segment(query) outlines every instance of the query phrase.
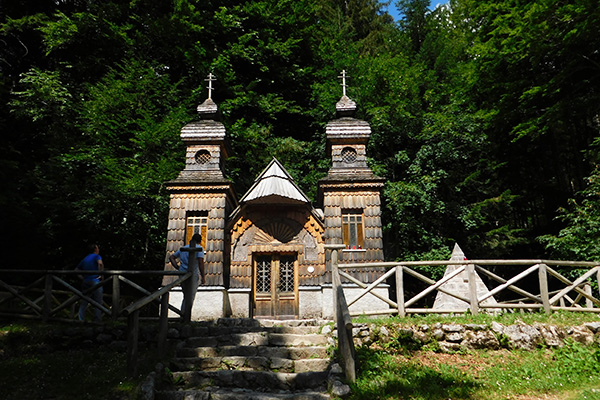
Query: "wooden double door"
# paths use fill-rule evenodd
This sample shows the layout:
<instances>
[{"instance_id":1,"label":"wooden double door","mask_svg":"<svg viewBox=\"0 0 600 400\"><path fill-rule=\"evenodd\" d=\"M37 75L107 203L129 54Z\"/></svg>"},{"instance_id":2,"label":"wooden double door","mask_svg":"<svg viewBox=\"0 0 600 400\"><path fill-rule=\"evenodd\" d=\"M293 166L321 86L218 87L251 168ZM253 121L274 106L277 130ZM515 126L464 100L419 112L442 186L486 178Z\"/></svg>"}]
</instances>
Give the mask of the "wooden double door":
<instances>
[{"instance_id":1,"label":"wooden double door","mask_svg":"<svg viewBox=\"0 0 600 400\"><path fill-rule=\"evenodd\" d=\"M268 254L256 254L253 256L254 272L253 276L254 288L254 317L289 318L295 318L298 314L298 277L297 258L296 254L276 253Z\"/></svg>"}]
</instances>

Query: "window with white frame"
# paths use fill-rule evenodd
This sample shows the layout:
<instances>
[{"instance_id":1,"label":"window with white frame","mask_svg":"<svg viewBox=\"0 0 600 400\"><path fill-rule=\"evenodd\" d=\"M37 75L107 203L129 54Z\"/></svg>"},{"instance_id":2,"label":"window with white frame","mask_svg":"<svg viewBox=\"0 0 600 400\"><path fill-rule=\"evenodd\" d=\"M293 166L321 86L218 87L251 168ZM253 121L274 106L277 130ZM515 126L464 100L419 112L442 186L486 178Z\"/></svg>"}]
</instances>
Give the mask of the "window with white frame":
<instances>
[{"instance_id":1,"label":"window with white frame","mask_svg":"<svg viewBox=\"0 0 600 400\"><path fill-rule=\"evenodd\" d=\"M362 210L342 210L342 219L343 241L348 249L362 249L363 247L364 232L363 225L363 217Z\"/></svg>"},{"instance_id":2,"label":"window with white frame","mask_svg":"<svg viewBox=\"0 0 600 400\"><path fill-rule=\"evenodd\" d=\"M187 218L185 243L188 244L195 233L198 233L202 235L202 241L200 245L205 249L206 247L207 225L208 217L200 215L189 215Z\"/></svg>"}]
</instances>

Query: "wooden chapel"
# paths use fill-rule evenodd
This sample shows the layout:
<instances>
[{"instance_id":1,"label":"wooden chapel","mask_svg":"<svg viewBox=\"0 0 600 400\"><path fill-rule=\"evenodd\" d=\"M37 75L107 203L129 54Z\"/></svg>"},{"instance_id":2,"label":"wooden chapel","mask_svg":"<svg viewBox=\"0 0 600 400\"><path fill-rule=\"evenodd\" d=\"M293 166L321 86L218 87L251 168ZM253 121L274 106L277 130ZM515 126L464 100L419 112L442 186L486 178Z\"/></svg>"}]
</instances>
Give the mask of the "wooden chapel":
<instances>
[{"instance_id":1,"label":"wooden chapel","mask_svg":"<svg viewBox=\"0 0 600 400\"><path fill-rule=\"evenodd\" d=\"M318 197L315 208L280 162L274 158L257 178L251 188L238 200L231 182L224 177L223 168L228 152L226 131L218 116L218 108L210 96L213 76L209 74L209 97L198 109L199 120L183 126L180 136L187 150L185 167L176 179L166 183L170 196L170 202L165 269L172 269L168 260L171 254L189 241L196 231L202 234L205 253L206 284L199 286L192 312L192 320L213 319L223 317L244 317L285 319L304 318L333 318L333 307L329 256L324 244L344 244L346 249L341 252L341 263L384 261L380 201L380 192L384 184L383 178L376 177L366 163L366 148L371 132L369 123L355 118L356 104L346 96L344 72L344 94L336 106L336 119L326 124L327 150L332 162L328 175L318 183ZM351 307L352 311L366 311L382 308L383 302L373 296L367 296ZM363 268L352 273L361 281L371 283L381 276L381 270ZM174 291L170 302L178 308L181 303L182 293ZM346 283L343 288L348 294L359 289L353 284ZM380 295L388 296L388 286L382 285L376 289Z\"/></svg>"}]
</instances>

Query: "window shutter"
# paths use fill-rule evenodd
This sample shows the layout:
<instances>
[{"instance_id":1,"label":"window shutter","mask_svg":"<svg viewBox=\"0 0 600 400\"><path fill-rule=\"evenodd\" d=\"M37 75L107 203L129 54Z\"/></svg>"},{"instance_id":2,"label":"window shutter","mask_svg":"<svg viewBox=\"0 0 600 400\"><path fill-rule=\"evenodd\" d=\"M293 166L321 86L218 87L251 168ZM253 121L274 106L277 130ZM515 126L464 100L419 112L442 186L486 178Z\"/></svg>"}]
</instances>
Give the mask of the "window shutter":
<instances>
[{"instance_id":1,"label":"window shutter","mask_svg":"<svg viewBox=\"0 0 600 400\"><path fill-rule=\"evenodd\" d=\"M195 228L188 223L187 227L186 228L186 236L184 240L185 245L186 244L189 244L193 235L193 228Z\"/></svg>"},{"instance_id":2,"label":"window shutter","mask_svg":"<svg viewBox=\"0 0 600 400\"><path fill-rule=\"evenodd\" d=\"M207 232L207 225L202 225L201 227L201 231L202 239L201 244L200 244L203 249L206 250Z\"/></svg>"},{"instance_id":3,"label":"window shutter","mask_svg":"<svg viewBox=\"0 0 600 400\"><path fill-rule=\"evenodd\" d=\"M361 221L356 223L357 235L357 243L360 248L363 248L363 240L364 236L363 229L362 218Z\"/></svg>"},{"instance_id":4,"label":"window shutter","mask_svg":"<svg viewBox=\"0 0 600 400\"><path fill-rule=\"evenodd\" d=\"M346 222L344 222L342 227L343 229L343 242L346 246L350 245L349 240L349 224Z\"/></svg>"}]
</instances>

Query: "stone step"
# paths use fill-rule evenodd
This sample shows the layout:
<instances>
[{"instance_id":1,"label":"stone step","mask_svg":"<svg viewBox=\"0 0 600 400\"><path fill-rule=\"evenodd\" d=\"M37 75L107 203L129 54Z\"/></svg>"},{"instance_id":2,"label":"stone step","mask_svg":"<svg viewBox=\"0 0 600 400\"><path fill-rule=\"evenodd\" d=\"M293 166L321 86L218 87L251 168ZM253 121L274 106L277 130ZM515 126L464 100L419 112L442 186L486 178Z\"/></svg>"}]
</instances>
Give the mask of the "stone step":
<instances>
[{"instance_id":1,"label":"stone step","mask_svg":"<svg viewBox=\"0 0 600 400\"><path fill-rule=\"evenodd\" d=\"M186 390L193 389L206 391L206 387L235 388L269 392L287 391L306 390L310 389L325 392L328 372L326 371L295 373L256 371L221 370L219 371L195 371L173 372L173 378L174 382L180 382L180 388Z\"/></svg>"},{"instance_id":2,"label":"stone step","mask_svg":"<svg viewBox=\"0 0 600 400\"><path fill-rule=\"evenodd\" d=\"M186 336L198 337L219 336L223 335L256 332L302 334L315 334L320 332L321 327L317 326L301 326L297 327L283 326L279 326L265 327L261 326L253 327L246 327L242 326L236 327L214 326L192 326L186 328Z\"/></svg>"},{"instance_id":3,"label":"stone step","mask_svg":"<svg viewBox=\"0 0 600 400\"><path fill-rule=\"evenodd\" d=\"M260 331L276 333L295 333L300 334L315 333L319 333L325 321L311 320L262 320L246 319L242 318L236 319L223 318L216 321L198 321L180 328L184 333L184 337L197 336L218 336L224 334L248 332L256 332Z\"/></svg>"},{"instance_id":4,"label":"stone step","mask_svg":"<svg viewBox=\"0 0 600 400\"><path fill-rule=\"evenodd\" d=\"M279 393L272 393L260 392L244 389L232 389L228 390L224 389L209 388L203 391L160 391L156 393L155 399L158 400L328 400L331 398L328 394L312 391L282 391Z\"/></svg>"},{"instance_id":5,"label":"stone step","mask_svg":"<svg viewBox=\"0 0 600 400\"><path fill-rule=\"evenodd\" d=\"M240 399L271 400L329 400L330 396L326 393L332 377L339 376L339 365L333 365L327 350L328 342L327 336L320 334L323 321L309 320L288 320L220 319L218 320L182 325L172 338L181 338L176 350L176 358L171 361L170 368L172 372L171 383L156 392L155 400L236 400Z\"/></svg>"},{"instance_id":6,"label":"stone step","mask_svg":"<svg viewBox=\"0 0 600 400\"><path fill-rule=\"evenodd\" d=\"M217 336L210 336L202 337L200 336L190 337L181 347L214 347L231 345L244 346L327 346L327 339L324 335L316 334L298 334L280 333L258 332L250 332L246 333L225 334Z\"/></svg>"},{"instance_id":7,"label":"stone step","mask_svg":"<svg viewBox=\"0 0 600 400\"><path fill-rule=\"evenodd\" d=\"M238 356L256 356L272 358L287 358L292 360L318 358L328 358L327 348L323 346L284 347L256 346L221 346L219 347L198 347L194 348L188 347L183 347L177 350L177 356L183 358L202 357L200 358L215 357Z\"/></svg>"},{"instance_id":8,"label":"stone step","mask_svg":"<svg viewBox=\"0 0 600 400\"><path fill-rule=\"evenodd\" d=\"M262 371L293 372L298 373L320 371L327 371L331 363L331 359L303 359L293 360L285 358L254 356L226 356L224 357L206 357L180 358L176 359L171 362L171 369L174 371L190 371L201 370L205 371L228 370L245 370Z\"/></svg>"}]
</instances>

